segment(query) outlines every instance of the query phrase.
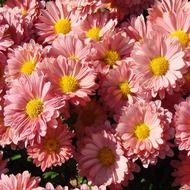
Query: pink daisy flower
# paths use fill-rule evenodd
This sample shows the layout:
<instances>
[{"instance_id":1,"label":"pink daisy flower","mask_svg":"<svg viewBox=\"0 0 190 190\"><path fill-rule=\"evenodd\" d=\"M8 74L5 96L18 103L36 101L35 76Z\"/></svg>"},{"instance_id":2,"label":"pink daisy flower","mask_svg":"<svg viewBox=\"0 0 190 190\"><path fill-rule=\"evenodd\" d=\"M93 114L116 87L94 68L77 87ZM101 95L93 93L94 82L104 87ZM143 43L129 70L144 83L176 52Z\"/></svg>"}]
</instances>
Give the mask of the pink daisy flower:
<instances>
[{"instance_id":1,"label":"pink daisy flower","mask_svg":"<svg viewBox=\"0 0 190 190\"><path fill-rule=\"evenodd\" d=\"M80 139L84 136L88 136L89 132L94 131L101 127L102 124L107 120L107 116L105 111L103 107L100 104L100 103L94 100L92 100L84 106L77 106L74 110L73 112L77 114L77 120L75 124L74 125L75 131L76 129L76 134Z\"/></svg>"},{"instance_id":2,"label":"pink daisy flower","mask_svg":"<svg viewBox=\"0 0 190 190\"><path fill-rule=\"evenodd\" d=\"M44 56L44 52L42 46L34 42L36 41L32 40L28 43L25 43L21 46L19 46L15 49L11 50L11 51L8 55L7 65L6 76L6 81L12 84L13 80L17 79L21 76L26 75L30 75L35 71L37 70L39 62L41 62Z\"/></svg>"},{"instance_id":3,"label":"pink daisy flower","mask_svg":"<svg viewBox=\"0 0 190 190\"><path fill-rule=\"evenodd\" d=\"M170 147L170 142L166 142L173 137L173 129L169 125L171 122L172 117L171 113L161 107L160 106L160 101L156 101L158 102L142 103L138 104L138 103L132 105L123 110L122 114L119 120L119 122L116 128L117 133L121 137L125 151L126 156L133 159L133 161L140 159L144 167L148 167L149 164L156 164L158 157L163 159L166 155L170 156L174 155Z\"/></svg>"},{"instance_id":4,"label":"pink daisy flower","mask_svg":"<svg viewBox=\"0 0 190 190\"><path fill-rule=\"evenodd\" d=\"M190 36L189 38L190 28L190 10L188 11L184 11L180 10L179 12L174 13L172 12L168 13L164 13L162 17L157 18L153 25L153 29L171 38L177 39L183 48L184 49L185 49L189 46Z\"/></svg>"},{"instance_id":5,"label":"pink daisy flower","mask_svg":"<svg viewBox=\"0 0 190 190\"><path fill-rule=\"evenodd\" d=\"M55 0L55 2L53 1L47 2L46 5L46 10L41 10L42 14L39 16L39 20L37 24L36 23L37 33L40 37L39 38L40 41L43 41L43 43L50 43L60 35L58 34L62 34L64 35L68 34L72 31L74 26L75 26L77 18L76 18L71 10L68 10L68 5L63 1L59 0Z\"/></svg>"},{"instance_id":6,"label":"pink daisy flower","mask_svg":"<svg viewBox=\"0 0 190 190\"><path fill-rule=\"evenodd\" d=\"M33 25L32 21L28 20L25 16L23 16L19 8L17 7L12 8L4 7L3 7L0 11L4 19L4 23L9 25L9 28L7 32L6 31L6 36L11 37L15 44L17 44L17 45L23 42L29 41L34 31L33 30Z\"/></svg>"},{"instance_id":7,"label":"pink daisy flower","mask_svg":"<svg viewBox=\"0 0 190 190\"><path fill-rule=\"evenodd\" d=\"M7 0L4 6L5 7L11 8L18 7L19 7L20 10L22 15L29 19L32 19L33 22L37 17L39 13L40 4L38 0Z\"/></svg>"},{"instance_id":8,"label":"pink daisy flower","mask_svg":"<svg viewBox=\"0 0 190 190\"><path fill-rule=\"evenodd\" d=\"M128 169L127 165L128 159L123 156L124 152L123 151L119 140L113 133L103 130L100 131L95 133L91 133L91 135L85 139L84 138L85 145L80 149L78 157L78 162L79 172L82 176L86 176L88 180L92 182L92 184L99 186L104 185L102 186L107 186L112 184L122 183L120 182L124 180L125 173L129 172Z\"/></svg>"},{"instance_id":9,"label":"pink daisy flower","mask_svg":"<svg viewBox=\"0 0 190 190\"><path fill-rule=\"evenodd\" d=\"M132 53L132 58L134 62L133 68L138 76L140 85L142 85L144 89L151 92L152 97L156 97L158 94L162 100L164 97L166 92L172 94L174 89L176 90L178 82L182 78L185 71L187 65L183 58L184 58L184 53L182 49L177 40L171 38L167 38L160 36L156 33L152 37L151 39L147 39L141 44L136 44ZM151 45L154 44L154 46Z\"/></svg>"},{"instance_id":10,"label":"pink daisy flower","mask_svg":"<svg viewBox=\"0 0 190 190\"><path fill-rule=\"evenodd\" d=\"M83 41L79 39L79 38L72 35L69 35L65 36L61 35L52 43L52 47L50 51L50 55L56 57L60 55L61 55L69 59L72 59L82 61L86 60L89 56L90 52L90 47L86 46Z\"/></svg>"},{"instance_id":11,"label":"pink daisy flower","mask_svg":"<svg viewBox=\"0 0 190 190\"><path fill-rule=\"evenodd\" d=\"M158 17L162 17L165 12L170 13L172 12L177 13L182 10L190 10L190 3L189 5L188 0L170 0L172 1L164 0L156 0L154 4L153 4L151 8L148 8L148 14L149 12L148 18L152 23L155 22Z\"/></svg>"},{"instance_id":12,"label":"pink daisy flower","mask_svg":"<svg viewBox=\"0 0 190 190\"><path fill-rule=\"evenodd\" d=\"M10 174L9 176L7 175L2 174L1 176L0 183L0 189L5 190L21 189L24 190L35 190L37 188L40 181L40 178L36 177L31 177L31 174L27 171L22 172L24 173L19 173L16 175Z\"/></svg>"},{"instance_id":13,"label":"pink daisy flower","mask_svg":"<svg viewBox=\"0 0 190 190\"><path fill-rule=\"evenodd\" d=\"M188 155L190 155L190 142L189 138L190 134L189 125L189 118L188 120L189 114L190 103L190 99L189 97L184 101L183 101L175 107L176 111L174 119L175 131L176 129L175 137L176 143L178 146L179 150L184 150L188 151Z\"/></svg>"},{"instance_id":14,"label":"pink daisy flower","mask_svg":"<svg viewBox=\"0 0 190 190\"><path fill-rule=\"evenodd\" d=\"M101 97L101 100L110 108L108 109L114 112L117 112L125 105L131 104L137 101L140 101L142 96L140 94L141 88L137 82L136 77L133 71L133 70L130 69L130 65L123 63L123 64L115 69L111 70L100 83L101 84L100 86L99 93Z\"/></svg>"},{"instance_id":15,"label":"pink daisy flower","mask_svg":"<svg viewBox=\"0 0 190 190\"><path fill-rule=\"evenodd\" d=\"M102 40L102 37L107 33L114 30L115 27L117 23L117 21L110 18L109 14L106 12L96 12L98 13L90 14L79 24L79 27L78 32L80 33L81 37L85 38L87 42L92 40L93 41L98 41Z\"/></svg>"},{"instance_id":16,"label":"pink daisy flower","mask_svg":"<svg viewBox=\"0 0 190 190\"><path fill-rule=\"evenodd\" d=\"M75 60L69 60L63 57L64 56L59 56L59 57L55 59L55 58L44 59L44 60L41 65L41 68L44 73L46 73L47 77L52 83L54 87L54 92L55 96L60 97L61 97L65 100L69 100L72 103L77 105L79 104L83 105L90 101L90 99L89 95L93 95L94 93L97 88L97 84L95 82L96 77L96 73L91 69L87 66L84 65L80 62Z\"/></svg>"},{"instance_id":17,"label":"pink daisy flower","mask_svg":"<svg viewBox=\"0 0 190 190\"><path fill-rule=\"evenodd\" d=\"M181 152L179 155L180 162L179 160L172 160L171 164L175 169L175 170L172 174L173 177L175 177L175 180L172 185L175 186L176 186L180 185L180 189L178 190L189 190L190 188L190 167L189 169L190 161L190 157L185 154L185 152Z\"/></svg>"},{"instance_id":18,"label":"pink daisy flower","mask_svg":"<svg viewBox=\"0 0 190 190\"><path fill-rule=\"evenodd\" d=\"M115 32L110 32L109 34L105 35L102 41L102 42L95 44L94 47L95 49L92 58L94 61L98 61L102 66L103 67L110 68L114 68L123 63L121 62L125 62L126 58L129 57L134 44L134 41L129 38L126 34L126 33L122 31L117 33Z\"/></svg>"},{"instance_id":19,"label":"pink daisy flower","mask_svg":"<svg viewBox=\"0 0 190 190\"><path fill-rule=\"evenodd\" d=\"M17 131L20 136L21 140L25 141L25 146L30 140L31 144L34 139L40 142L41 137L45 136L47 128L49 122L51 127L56 127L56 119L59 115L58 109L63 105L58 98L53 97L51 93L52 87L50 82L46 82L43 75L38 75L38 73L35 73L30 76L24 76L17 80L15 80L14 84L5 97L7 102L7 104L4 109L5 125L13 127Z\"/></svg>"},{"instance_id":20,"label":"pink daisy flower","mask_svg":"<svg viewBox=\"0 0 190 190\"><path fill-rule=\"evenodd\" d=\"M27 146L27 152L29 156L33 159L33 161L36 165L38 167L40 166L42 171L45 171L47 167L48 168L59 165L60 167L67 160L73 156L74 150L73 152L72 141L72 134L69 130L67 125L66 124L62 125L60 121L59 124L57 128L49 128L45 137L42 137L42 139L40 143L36 142L31 146Z\"/></svg>"}]
</instances>

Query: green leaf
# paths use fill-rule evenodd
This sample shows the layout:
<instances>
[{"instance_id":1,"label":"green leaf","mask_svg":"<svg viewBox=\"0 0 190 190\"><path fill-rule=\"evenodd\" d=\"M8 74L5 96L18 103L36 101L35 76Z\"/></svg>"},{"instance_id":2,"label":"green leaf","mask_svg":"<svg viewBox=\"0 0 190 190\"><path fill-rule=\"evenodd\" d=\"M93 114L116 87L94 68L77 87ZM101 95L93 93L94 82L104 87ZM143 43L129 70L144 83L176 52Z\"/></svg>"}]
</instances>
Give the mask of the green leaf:
<instances>
[{"instance_id":1,"label":"green leaf","mask_svg":"<svg viewBox=\"0 0 190 190\"><path fill-rule=\"evenodd\" d=\"M59 173L53 171L49 171L44 173L43 174L43 178L46 179L48 178L53 179L59 175Z\"/></svg>"},{"instance_id":2,"label":"green leaf","mask_svg":"<svg viewBox=\"0 0 190 190\"><path fill-rule=\"evenodd\" d=\"M22 156L21 154L15 154L15 155L11 157L11 159L12 161L20 159Z\"/></svg>"}]
</instances>

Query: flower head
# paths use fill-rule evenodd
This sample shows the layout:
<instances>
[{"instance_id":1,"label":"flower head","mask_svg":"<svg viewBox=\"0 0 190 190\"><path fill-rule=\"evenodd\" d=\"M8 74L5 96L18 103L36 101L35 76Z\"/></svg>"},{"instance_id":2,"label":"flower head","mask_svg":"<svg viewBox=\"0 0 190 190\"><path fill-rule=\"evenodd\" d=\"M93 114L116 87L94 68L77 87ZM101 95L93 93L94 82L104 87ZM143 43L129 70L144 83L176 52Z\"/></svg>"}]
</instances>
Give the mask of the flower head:
<instances>
[{"instance_id":1,"label":"flower head","mask_svg":"<svg viewBox=\"0 0 190 190\"><path fill-rule=\"evenodd\" d=\"M14 82L14 84L7 94L6 97L7 104L4 109L5 121L5 125L13 127L17 131L20 136L21 140L25 141L25 145L29 141L33 141L35 137L39 142L40 138L46 134L48 123L51 123L51 127L55 127L56 123L56 119L59 114L58 110L61 106L60 100L52 96L51 91L51 86L52 87L50 82L46 82L44 76L37 73L35 73L30 76L24 76Z\"/></svg>"},{"instance_id":2,"label":"flower head","mask_svg":"<svg viewBox=\"0 0 190 190\"><path fill-rule=\"evenodd\" d=\"M125 172L129 172L127 166L128 159L123 156L124 152L123 153L122 148L119 140L111 133L104 130L102 130L99 132L93 133L88 137L84 140L85 144L81 149L78 157L79 169L81 174L87 177L88 180L92 181L92 184L99 186L103 185L107 186L108 185L115 184L119 183L124 180L124 178Z\"/></svg>"},{"instance_id":3,"label":"flower head","mask_svg":"<svg viewBox=\"0 0 190 190\"><path fill-rule=\"evenodd\" d=\"M119 120L116 130L118 134L121 138L123 142L123 146L125 150L125 155L132 158L133 160L137 160L139 158L142 162L144 167L148 167L149 164L156 164L158 157L164 158L166 154L167 155L173 155L170 146L170 142L166 142L173 137L173 133L172 128L168 126L171 122L171 115L168 111L161 108L159 102L151 102L149 103L142 103L138 104L138 103L134 104L123 110L123 112Z\"/></svg>"},{"instance_id":4,"label":"flower head","mask_svg":"<svg viewBox=\"0 0 190 190\"><path fill-rule=\"evenodd\" d=\"M67 160L73 156L73 149L71 140L72 136L72 134L69 130L67 126L68 125L63 125L60 121L57 128L51 128L53 127L48 128L46 136L42 138L41 142L34 142L33 146L28 146L27 148L27 152L29 156L33 159L33 161L36 165L41 167L42 171L45 171L46 168L49 168L53 166L60 165L61 165Z\"/></svg>"},{"instance_id":5,"label":"flower head","mask_svg":"<svg viewBox=\"0 0 190 190\"><path fill-rule=\"evenodd\" d=\"M47 74L47 78L51 81L53 86L54 86L54 92L55 96L68 100L72 103L77 104L81 104L83 105L89 101L90 101L89 95L92 95L96 89L97 88L97 84L95 82L96 77L96 73L91 69L87 66L83 65L80 61L72 60L67 59L62 56L59 56L59 57L55 59L55 58L44 59L44 60L41 65L41 69Z\"/></svg>"},{"instance_id":6,"label":"flower head","mask_svg":"<svg viewBox=\"0 0 190 190\"><path fill-rule=\"evenodd\" d=\"M4 189L8 190L19 189L31 190L35 190L35 188L39 187L38 185L40 181L40 178L36 177L31 177L31 174L27 171L22 172L24 173L19 173L16 175L10 174L9 176L7 175L2 174L1 176L0 183L0 189Z\"/></svg>"}]
</instances>

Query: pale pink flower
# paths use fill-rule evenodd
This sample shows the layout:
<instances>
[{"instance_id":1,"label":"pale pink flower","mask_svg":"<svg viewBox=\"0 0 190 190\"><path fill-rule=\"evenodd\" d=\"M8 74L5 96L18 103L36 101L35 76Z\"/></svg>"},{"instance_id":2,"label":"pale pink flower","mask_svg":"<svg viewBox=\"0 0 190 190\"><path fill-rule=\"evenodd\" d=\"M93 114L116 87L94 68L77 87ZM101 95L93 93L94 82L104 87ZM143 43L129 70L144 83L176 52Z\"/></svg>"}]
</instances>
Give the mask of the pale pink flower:
<instances>
[{"instance_id":1,"label":"pale pink flower","mask_svg":"<svg viewBox=\"0 0 190 190\"><path fill-rule=\"evenodd\" d=\"M100 81L100 84L99 93L101 97L101 101L106 105L108 106L110 111L116 112L120 112L122 107L122 106L126 105L125 106L141 100L141 96L143 99L142 93L139 92L143 90L141 88L139 85L134 72L131 68L130 70L130 66L125 63L121 64L123 65L117 67L117 68L110 71L109 72L105 77L105 78Z\"/></svg>"},{"instance_id":2,"label":"pale pink flower","mask_svg":"<svg viewBox=\"0 0 190 190\"><path fill-rule=\"evenodd\" d=\"M128 160L123 155L124 153L121 146L120 141L114 134L108 131L102 130L98 131L100 132L93 133L88 137L84 139L84 146L80 147L79 154L77 159L78 161L79 173L84 176L86 176L88 180L92 182L92 184L99 186L104 185L102 186L107 186L112 184L122 183L120 182L124 180L125 171L129 173L127 165Z\"/></svg>"},{"instance_id":3,"label":"pale pink flower","mask_svg":"<svg viewBox=\"0 0 190 190\"><path fill-rule=\"evenodd\" d=\"M178 186L179 184L180 188L179 190L189 190L190 188L190 166L189 168L190 162L190 157L186 155L186 153L185 152L181 152L179 155L179 159L181 160L172 160L171 165L176 169L174 170L176 171L172 172L172 176L176 178L175 179L172 185L174 186Z\"/></svg>"},{"instance_id":4,"label":"pale pink flower","mask_svg":"<svg viewBox=\"0 0 190 190\"><path fill-rule=\"evenodd\" d=\"M176 132L175 135L175 139L176 143L178 146L179 150L184 150L188 151L188 155L190 155L190 138L189 140L190 135L190 131L189 126L190 122L188 118L189 116L190 100L189 96L185 101L183 101L179 104L175 106L176 111L174 119L174 124Z\"/></svg>"},{"instance_id":5,"label":"pale pink flower","mask_svg":"<svg viewBox=\"0 0 190 190\"><path fill-rule=\"evenodd\" d=\"M156 102L142 103L137 103L125 108L123 111L118 124L116 128L117 133L121 138L123 142L123 146L125 150L125 155L128 157L133 159L133 161L140 159L144 167L148 167L150 163L151 164L156 164L159 157L163 159L166 155L170 156L174 155L170 147L169 139L173 138L174 134L173 130L170 126L171 121L172 117L171 113L163 109L160 105L160 101Z\"/></svg>"},{"instance_id":6,"label":"pale pink flower","mask_svg":"<svg viewBox=\"0 0 190 190\"><path fill-rule=\"evenodd\" d=\"M6 7L2 7L4 8L0 9L0 13L1 13L4 19L4 24L7 24L9 27L8 31L6 32L6 36L10 37L14 42L14 43L18 45L19 44L22 42L26 42L26 41L30 40L31 36L33 33L33 25L32 21L30 21L24 16L23 16L18 7L10 8Z\"/></svg>"},{"instance_id":7,"label":"pale pink flower","mask_svg":"<svg viewBox=\"0 0 190 190\"><path fill-rule=\"evenodd\" d=\"M52 47L50 51L50 55L56 57L60 55L61 55L69 59L80 60L80 61L84 61L89 57L90 51L90 47L85 45L84 42L77 37L72 35L69 35L65 36L61 35L52 43Z\"/></svg>"},{"instance_id":8,"label":"pale pink flower","mask_svg":"<svg viewBox=\"0 0 190 190\"><path fill-rule=\"evenodd\" d=\"M148 8L148 14L149 12L148 18L152 23L155 22L158 17L162 17L164 13L170 13L172 12L177 13L182 10L190 10L190 3L186 0L155 0L155 1L151 8Z\"/></svg>"},{"instance_id":9,"label":"pale pink flower","mask_svg":"<svg viewBox=\"0 0 190 190\"><path fill-rule=\"evenodd\" d=\"M30 42L29 43L25 43L21 46L19 46L15 49L12 49L10 53L8 55L7 65L6 72L6 81L10 83L10 85L13 81L14 80L24 75L30 75L35 71L37 70L39 62L41 62L45 54L41 45L37 44L34 40L30 40Z\"/></svg>"},{"instance_id":10,"label":"pale pink flower","mask_svg":"<svg viewBox=\"0 0 190 190\"><path fill-rule=\"evenodd\" d=\"M125 62L127 57L129 57L134 44L134 41L129 38L124 31L119 31L121 32L111 32L105 35L101 42L100 43L96 43L94 46L95 49L93 53L92 58L93 61L97 61L99 66L101 63L102 68L105 67L109 69L110 68L116 68L117 66L122 64L122 62ZM97 70L96 65L94 65L95 70Z\"/></svg>"},{"instance_id":11,"label":"pale pink flower","mask_svg":"<svg viewBox=\"0 0 190 190\"><path fill-rule=\"evenodd\" d=\"M184 49L188 48L189 47L190 37L189 35L190 31L190 11L182 11L182 10L175 13L172 12L168 13L169 12L164 13L162 17L158 17L152 26L154 30L158 31L159 32L163 35L165 35L171 38L177 39L183 48Z\"/></svg>"},{"instance_id":12,"label":"pale pink flower","mask_svg":"<svg viewBox=\"0 0 190 190\"><path fill-rule=\"evenodd\" d=\"M97 89L97 85L95 82L96 77L96 73L91 69L89 67L82 64L78 61L74 60L69 60L63 57L64 56L60 56L57 58L50 58L44 59L44 60L41 65L41 68L44 73L46 73L47 78L51 81L54 89L54 94L56 97L60 97L64 99L64 100L68 100L72 103L78 105L79 104L83 105L90 101L90 99L89 95L93 95L96 89Z\"/></svg>"},{"instance_id":13,"label":"pale pink flower","mask_svg":"<svg viewBox=\"0 0 190 190\"><path fill-rule=\"evenodd\" d=\"M186 68L187 68L187 64L184 60L184 53L180 45L176 39L168 38L163 37L155 33L151 39L145 39L143 43L137 43L134 48L132 52L132 56L134 63L133 67L136 72L138 76L140 85L146 90L151 92L152 97L156 97L158 94L162 100L164 97L166 92L172 94L174 89L180 88L177 86L178 82L182 78ZM154 46L151 45L154 44Z\"/></svg>"},{"instance_id":14,"label":"pale pink flower","mask_svg":"<svg viewBox=\"0 0 190 190\"><path fill-rule=\"evenodd\" d=\"M6 96L5 96L7 103L4 109L5 123L6 126L10 126L14 128L19 135L21 140L25 141L25 146L30 140L31 144L34 139L40 142L41 137L46 135L47 128L49 123L51 127L56 127L56 119L59 115L58 109L63 105L58 98L52 96L51 92L52 90L52 86L50 82L46 82L44 76L37 73L35 73L29 76L24 76L15 81L11 89L8 91Z\"/></svg>"},{"instance_id":15,"label":"pale pink flower","mask_svg":"<svg viewBox=\"0 0 190 190\"><path fill-rule=\"evenodd\" d=\"M44 42L42 43L49 43L51 44L53 40L57 38L60 35L58 34L62 34L66 35L72 32L73 28L76 24L76 17L71 10L68 9L68 5L63 1L59 0L55 0L55 3L54 1L50 1L46 3L46 8L45 10L41 10L42 14L39 16L39 20L37 24L36 22L37 33L39 36L39 40L42 41Z\"/></svg>"},{"instance_id":16,"label":"pale pink flower","mask_svg":"<svg viewBox=\"0 0 190 190\"><path fill-rule=\"evenodd\" d=\"M34 144L30 146L27 147L27 152L29 156L33 159L33 161L36 165L38 167L40 166L42 171L45 171L47 167L48 168L59 165L60 166L65 163L68 159L72 157L74 152L73 150L72 141L72 134L69 130L67 125L65 124L61 124L61 122L60 121L57 127L58 128L53 128L50 126L47 131L47 133L44 138L43 136L40 143L38 142L34 142Z\"/></svg>"},{"instance_id":17,"label":"pale pink flower","mask_svg":"<svg viewBox=\"0 0 190 190\"><path fill-rule=\"evenodd\" d=\"M38 16L39 16L39 12L40 4L38 0L7 0L5 3L4 7L12 8L17 7L20 9L22 15L29 19L30 20L35 21Z\"/></svg>"},{"instance_id":18,"label":"pale pink flower","mask_svg":"<svg viewBox=\"0 0 190 190\"><path fill-rule=\"evenodd\" d=\"M117 23L116 18L115 20L111 19L108 13L106 12L96 12L98 13L90 14L88 15L86 19L82 20L79 25L77 30L80 35L80 36L84 38L86 42L93 41L98 41L102 40L103 36L107 33L114 30Z\"/></svg>"},{"instance_id":19,"label":"pale pink flower","mask_svg":"<svg viewBox=\"0 0 190 190\"><path fill-rule=\"evenodd\" d=\"M10 174L9 176L7 175L2 174L1 176L0 183L0 189L5 190L15 190L19 189L24 190L35 190L37 188L40 181L40 178L38 177L31 177L31 174L27 171L22 172L24 173L19 173L16 175Z\"/></svg>"}]
</instances>

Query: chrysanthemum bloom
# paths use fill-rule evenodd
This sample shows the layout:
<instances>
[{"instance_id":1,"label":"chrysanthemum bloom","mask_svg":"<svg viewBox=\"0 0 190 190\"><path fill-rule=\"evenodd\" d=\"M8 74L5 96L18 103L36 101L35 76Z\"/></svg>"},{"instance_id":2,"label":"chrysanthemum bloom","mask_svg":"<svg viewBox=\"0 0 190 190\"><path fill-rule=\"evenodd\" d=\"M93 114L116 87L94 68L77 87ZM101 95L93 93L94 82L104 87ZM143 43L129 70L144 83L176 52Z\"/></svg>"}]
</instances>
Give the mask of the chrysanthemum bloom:
<instances>
[{"instance_id":1,"label":"chrysanthemum bloom","mask_svg":"<svg viewBox=\"0 0 190 190\"><path fill-rule=\"evenodd\" d=\"M0 11L4 18L4 23L9 25L9 28L7 32L6 33L7 36L11 37L15 44L19 45L19 44L30 40L31 36L33 33L34 32L33 27L33 22L26 17L21 14L20 8L16 7L13 8L3 7Z\"/></svg>"},{"instance_id":2,"label":"chrysanthemum bloom","mask_svg":"<svg viewBox=\"0 0 190 190\"><path fill-rule=\"evenodd\" d=\"M134 41L129 38L126 34L125 32L121 31L119 32L111 32L104 36L102 42L95 44L94 47L96 49L93 56L92 57L93 60L96 60L100 62L99 64L102 64L102 67L112 68L122 64L122 61L125 61L126 58L129 57L134 44Z\"/></svg>"},{"instance_id":3,"label":"chrysanthemum bloom","mask_svg":"<svg viewBox=\"0 0 190 190\"><path fill-rule=\"evenodd\" d=\"M7 158L7 160L3 160L3 151L0 151L0 177L2 173L3 174L4 174L8 172L8 168L6 168L8 160Z\"/></svg>"},{"instance_id":4,"label":"chrysanthemum bloom","mask_svg":"<svg viewBox=\"0 0 190 190\"><path fill-rule=\"evenodd\" d=\"M23 75L30 75L35 71L36 71L38 67L38 63L41 62L44 56L44 54L42 46L34 42L36 41L32 40L28 43L24 43L22 46L18 46L16 49L12 49L10 53L8 55L7 65L6 76L6 81L10 83L11 83L16 79Z\"/></svg>"},{"instance_id":5,"label":"chrysanthemum bloom","mask_svg":"<svg viewBox=\"0 0 190 190\"><path fill-rule=\"evenodd\" d=\"M82 40L81 41L78 37L71 35L69 35L65 36L61 35L52 43L52 47L50 51L50 55L56 57L60 55L61 55L69 59L73 59L75 60L82 61L86 60L89 56L90 52L90 47L86 46Z\"/></svg>"},{"instance_id":6,"label":"chrysanthemum bloom","mask_svg":"<svg viewBox=\"0 0 190 190\"><path fill-rule=\"evenodd\" d=\"M40 181L40 178L38 177L31 177L31 174L27 171L22 172L24 173L19 173L16 175L10 174L9 176L7 175L2 174L1 176L0 183L0 189L5 190L15 190L19 189L24 190L35 190L35 188L37 188Z\"/></svg>"},{"instance_id":7,"label":"chrysanthemum bloom","mask_svg":"<svg viewBox=\"0 0 190 190\"><path fill-rule=\"evenodd\" d=\"M82 140L82 136L87 135L88 137L89 131L97 130L105 122L107 118L106 113L104 109L100 104L100 103L94 100L92 100L84 106L79 106L74 109L74 113L78 114L77 115L77 119L75 124L74 125L76 131L76 135Z\"/></svg>"},{"instance_id":8,"label":"chrysanthemum bloom","mask_svg":"<svg viewBox=\"0 0 190 190\"><path fill-rule=\"evenodd\" d=\"M181 152L179 155L180 162L179 160L172 160L171 164L175 169L175 170L172 174L173 177L175 177L175 179L172 185L174 186L178 186L178 185L180 186L180 190L189 190L190 188L190 166L189 168L190 162L190 157L186 155L186 152Z\"/></svg>"},{"instance_id":9,"label":"chrysanthemum bloom","mask_svg":"<svg viewBox=\"0 0 190 190\"><path fill-rule=\"evenodd\" d=\"M163 17L161 17L157 18L153 25L153 29L160 32L161 33L168 36L168 37L177 39L183 48L184 49L185 49L189 46L190 36L189 38L190 28L190 10L188 11L182 11L181 9L181 11L174 13L171 12L167 13L167 12L163 14Z\"/></svg>"},{"instance_id":10,"label":"chrysanthemum bloom","mask_svg":"<svg viewBox=\"0 0 190 190\"><path fill-rule=\"evenodd\" d=\"M72 11L68 10L67 4L63 1L59 0L55 0L55 2L53 1L47 2L46 5L46 10L40 10L42 11L42 15L39 16L39 20L37 24L36 23L37 33L39 36L39 40L42 41L44 42L42 43L52 43L52 42L59 34L63 34L64 35L68 34L72 31L74 26L75 26L77 18L74 16Z\"/></svg>"},{"instance_id":11,"label":"chrysanthemum bloom","mask_svg":"<svg viewBox=\"0 0 190 190\"><path fill-rule=\"evenodd\" d=\"M126 105L131 104L139 100L140 102L142 96L140 94L141 88L138 84L136 77L132 69L130 69L130 65L123 63L122 65L117 67L117 68L110 71L100 83L100 86L99 93L104 104L105 104L114 112L119 112L122 106Z\"/></svg>"},{"instance_id":12,"label":"chrysanthemum bloom","mask_svg":"<svg viewBox=\"0 0 190 190\"><path fill-rule=\"evenodd\" d=\"M151 36L151 34L152 28L150 22L146 21L145 20L144 16L143 15L139 15L141 16L135 17L134 16L129 20L131 21L127 23L127 22L122 23L122 29L126 31L128 36L136 41L141 42L143 42L144 38L147 38Z\"/></svg>"},{"instance_id":13,"label":"chrysanthemum bloom","mask_svg":"<svg viewBox=\"0 0 190 190\"><path fill-rule=\"evenodd\" d=\"M35 21L39 13L40 4L38 0L7 0L4 5L4 7L13 8L15 7L19 7L20 10L22 15L29 19L30 20L31 18L31 21Z\"/></svg>"},{"instance_id":14,"label":"chrysanthemum bloom","mask_svg":"<svg viewBox=\"0 0 190 190\"><path fill-rule=\"evenodd\" d=\"M36 142L31 146L27 146L27 152L29 156L33 159L33 161L36 165L38 167L40 166L42 171L43 171L47 170L45 169L53 166L62 165L67 160L73 156L74 150L73 152L72 139L72 134L69 130L67 125L66 124L62 125L60 121L57 128L52 128L51 126L48 128L46 136L42 138L41 142L40 143Z\"/></svg>"},{"instance_id":15,"label":"chrysanthemum bloom","mask_svg":"<svg viewBox=\"0 0 190 190\"><path fill-rule=\"evenodd\" d=\"M58 98L52 96L51 91L52 91L52 87L50 82L46 82L44 76L37 73L35 73L30 76L24 76L15 81L14 84L5 97L7 102L7 104L4 109L5 125L13 127L17 131L20 136L21 140L25 141L25 146L31 140L31 144L35 137L36 141L40 141L41 137L45 136L47 128L49 122L51 127L56 127L56 119L59 114L58 109L63 105Z\"/></svg>"},{"instance_id":16,"label":"chrysanthemum bloom","mask_svg":"<svg viewBox=\"0 0 190 190\"><path fill-rule=\"evenodd\" d=\"M117 21L110 18L109 14L106 12L96 12L98 13L91 14L86 17L79 25L79 27L78 31L83 38L86 39L87 42L92 40L93 41L98 41L102 40L102 37L107 33L114 30L115 27L117 23Z\"/></svg>"},{"instance_id":17,"label":"chrysanthemum bloom","mask_svg":"<svg viewBox=\"0 0 190 190\"><path fill-rule=\"evenodd\" d=\"M155 1L151 8L148 8L148 14L149 12L148 18L152 23L155 22L158 17L162 17L165 12L170 13L172 12L177 13L182 10L190 10L190 5L188 1L189 0L164 0L158 1L160 0L155 0Z\"/></svg>"},{"instance_id":18,"label":"chrysanthemum bloom","mask_svg":"<svg viewBox=\"0 0 190 190\"><path fill-rule=\"evenodd\" d=\"M148 167L149 164L156 164L158 157L163 158L167 155L172 157L172 151L170 147L170 143L167 141L173 137L173 130L169 125L171 122L172 117L170 113L166 110L161 107L159 102L150 102L148 103L139 103L141 104L136 103L124 109L117 125L116 130L118 134L121 138L123 142L123 146L125 150L125 155L128 157L133 159L133 161L140 159L144 167Z\"/></svg>"},{"instance_id":19,"label":"chrysanthemum bloom","mask_svg":"<svg viewBox=\"0 0 190 190\"><path fill-rule=\"evenodd\" d=\"M155 97L159 95L162 100L164 97L166 92L172 94L174 89L178 88L177 81L181 79L187 65L183 58L184 58L184 53L180 45L176 39L162 37L157 33L150 39L145 39L142 44L138 43L136 44L132 53L132 57L134 61L134 69L139 78L139 82L145 90L150 91L152 96ZM154 44L154 46L151 45Z\"/></svg>"},{"instance_id":20,"label":"chrysanthemum bloom","mask_svg":"<svg viewBox=\"0 0 190 190\"><path fill-rule=\"evenodd\" d=\"M63 57L64 56L60 56L57 58L48 58L43 61L40 67L44 73L46 73L47 77L52 83L54 91L54 95L57 97L61 97L65 100L69 100L71 103L75 104L79 104L83 105L90 101L90 99L89 95L93 95L95 91L97 88L97 84L95 83L96 75L95 71L94 71L87 66L81 64L81 62L74 60L69 60Z\"/></svg>"},{"instance_id":21,"label":"chrysanthemum bloom","mask_svg":"<svg viewBox=\"0 0 190 190\"><path fill-rule=\"evenodd\" d=\"M175 128L176 132L175 137L176 143L178 146L179 150L184 150L188 151L188 155L190 155L190 139L189 141L190 134L189 125L190 123L188 118L189 116L190 100L189 96L187 99L179 104L175 106L176 111L174 119Z\"/></svg>"},{"instance_id":22,"label":"chrysanthemum bloom","mask_svg":"<svg viewBox=\"0 0 190 190\"><path fill-rule=\"evenodd\" d=\"M127 164L128 160L123 155L124 153L121 146L120 141L114 134L108 131L103 130L99 130L101 131L95 133L91 133L91 135L85 139L84 140L84 144L79 151L78 160L79 173L83 176L86 176L88 180L92 182L92 184L99 186L104 185L102 186L106 186L119 183L124 180L125 171L126 172L131 172L128 169Z\"/></svg>"}]
</instances>

